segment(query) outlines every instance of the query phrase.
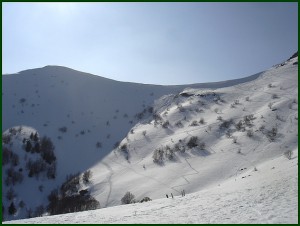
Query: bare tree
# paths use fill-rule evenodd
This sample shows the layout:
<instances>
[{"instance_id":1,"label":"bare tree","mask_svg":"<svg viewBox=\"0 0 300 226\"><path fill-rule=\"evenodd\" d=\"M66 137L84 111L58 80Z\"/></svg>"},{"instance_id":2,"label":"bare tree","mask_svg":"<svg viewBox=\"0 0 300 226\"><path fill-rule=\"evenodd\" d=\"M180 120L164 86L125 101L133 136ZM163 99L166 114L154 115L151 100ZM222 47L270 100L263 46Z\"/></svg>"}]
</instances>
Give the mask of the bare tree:
<instances>
[{"instance_id":1,"label":"bare tree","mask_svg":"<svg viewBox=\"0 0 300 226\"><path fill-rule=\"evenodd\" d=\"M135 202L135 198L134 200L135 196L131 193L129 192L126 192L126 193L121 200L122 205L123 204L128 204L133 203Z\"/></svg>"},{"instance_id":2,"label":"bare tree","mask_svg":"<svg viewBox=\"0 0 300 226\"><path fill-rule=\"evenodd\" d=\"M90 183L90 181L92 174L91 170L88 170L83 173L83 178L82 178L84 183L86 184Z\"/></svg>"},{"instance_id":3,"label":"bare tree","mask_svg":"<svg viewBox=\"0 0 300 226\"><path fill-rule=\"evenodd\" d=\"M253 135L254 134L252 129L251 129L247 131L247 135L248 137L252 137Z\"/></svg>"},{"instance_id":4,"label":"bare tree","mask_svg":"<svg viewBox=\"0 0 300 226\"><path fill-rule=\"evenodd\" d=\"M196 120L192 121L193 122L189 125L192 126L198 126L198 122Z\"/></svg>"},{"instance_id":5,"label":"bare tree","mask_svg":"<svg viewBox=\"0 0 300 226\"><path fill-rule=\"evenodd\" d=\"M199 121L200 124L204 124L205 122L205 121L202 117Z\"/></svg>"},{"instance_id":6,"label":"bare tree","mask_svg":"<svg viewBox=\"0 0 300 226\"><path fill-rule=\"evenodd\" d=\"M198 147L196 146L198 146L198 137L196 136L192 136L188 142L187 144L188 148Z\"/></svg>"},{"instance_id":7,"label":"bare tree","mask_svg":"<svg viewBox=\"0 0 300 226\"><path fill-rule=\"evenodd\" d=\"M164 128L168 128L170 124L168 120L166 121L162 124L163 129Z\"/></svg>"}]
</instances>

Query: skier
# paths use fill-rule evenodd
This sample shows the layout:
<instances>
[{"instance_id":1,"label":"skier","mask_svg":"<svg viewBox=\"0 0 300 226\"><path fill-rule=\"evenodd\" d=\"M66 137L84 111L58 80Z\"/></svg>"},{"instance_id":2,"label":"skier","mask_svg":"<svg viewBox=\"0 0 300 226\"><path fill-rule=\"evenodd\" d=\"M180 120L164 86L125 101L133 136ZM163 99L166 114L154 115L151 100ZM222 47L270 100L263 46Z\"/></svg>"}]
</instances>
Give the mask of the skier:
<instances>
[{"instance_id":1,"label":"skier","mask_svg":"<svg viewBox=\"0 0 300 226\"><path fill-rule=\"evenodd\" d=\"M185 196L185 190L182 190L181 195L182 193L182 197Z\"/></svg>"},{"instance_id":2,"label":"skier","mask_svg":"<svg viewBox=\"0 0 300 226\"><path fill-rule=\"evenodd\" d=\"M168 198L168 194L166 194L167 199Z\"/></svg>"},{"instance_id":3,"label":"skier","mask_svg":"<svg viewBox=\"0 0 300 226\"><path fill-rule=\"evenodd\" d=\"M172 200L174 198L172 192L171 194Z\"/></svg>"}]
</instances>

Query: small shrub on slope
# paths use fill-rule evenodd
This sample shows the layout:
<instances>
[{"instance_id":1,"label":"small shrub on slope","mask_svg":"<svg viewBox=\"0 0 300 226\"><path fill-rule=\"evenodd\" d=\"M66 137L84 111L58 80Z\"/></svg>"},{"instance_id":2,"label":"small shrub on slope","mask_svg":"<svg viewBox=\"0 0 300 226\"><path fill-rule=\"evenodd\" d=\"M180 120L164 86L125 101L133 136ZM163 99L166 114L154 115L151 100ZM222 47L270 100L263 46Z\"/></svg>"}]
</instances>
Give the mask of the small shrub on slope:
<instances>
[{"instance_id":1,"label":"small shrub on slope","mask_svg":"<svg viewBox=\"0 0 300 226\"><path fill-rule=\"evenodd\" d=\"M90 181L92 174L91 170L88 170L84 172L83 177L84 178L82 178L84 183L86 184L90 183Z\"/></svg>"},{"instance_id":2,"label":"small shrub on slope","mask_svg":"<svg viewBox=\"0 0 300 226\"><path fill-rule=\"evenodd\" d=\"M288 159L291 160L292 156L292 154L293 154L291 150L288 150L284 152L284 156Z\"/></svg>"},{"instance_id":3,"label":"small shrub on slope","mask_svg":"<svg viewBox=\"0 0 300 226\"><path fill-rule=\"evenodd\" d=\"M194 136L192 136L188 142L187 145L189 149L190 147L190 149L194 147L197 147L198 145L198 137Z\"/></svg>"},{"instance_id":4,"label":"small shrub on slope","mask_svg":"<svg viewBox=\"0 0 300 226\"><path fill-rule=\"evenodd\" d=\"M128 204L133 203L135 202L135 198L134 200L135 196L131 193L129 192L125 192L127 193L122 197L121 202L123 204Z\"/></svg>"}]
</instances>

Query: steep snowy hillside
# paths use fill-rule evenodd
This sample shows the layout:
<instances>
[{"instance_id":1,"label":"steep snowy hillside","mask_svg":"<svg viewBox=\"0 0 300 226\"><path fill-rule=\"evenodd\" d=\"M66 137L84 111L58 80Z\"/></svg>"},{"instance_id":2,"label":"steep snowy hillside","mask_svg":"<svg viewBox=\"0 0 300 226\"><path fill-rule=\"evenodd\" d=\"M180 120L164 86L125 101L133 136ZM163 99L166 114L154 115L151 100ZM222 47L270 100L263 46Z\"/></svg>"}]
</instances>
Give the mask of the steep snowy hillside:
<instances>
[{"instance_id":1,"label":"steep snowy hillside","mask_svg":"<svg viewBox=\"0 0 300 226\"><path fill-rule=\"evenodd\" d=\"M52 66L24 71L17 74L2 76L2 104L3 148L8 149L8 162L2 165L2 194L5 220L15 219L43 215L50 200L70 196L70 191L62 189L75 183L72 195L77 194L76 198L93 197L98 200L101 208L121 204L121 199L127 191L133 193L137 202L145 197L158 200L167 194L180 195L183 189L188 194L205 189L208 191L219 185L235 179L245 170L253 170L260 165L275 159L282 159L283 153L291 153L294 163L298 148L298 77L297 56L264 72L242 79L217 83L199 84L180 86L160 86L119 82L61 67ZM28 148L28 141L32 146L41 145L48 137L54 146L49 148L55 155L49 163L47 152L49 145L44 149ZM30 162L38 162L41 174L33 172L33 176L29 177L31 166ZM82 172L92 172L90 179L86 183ZM66 175L78 173L78 177L68 177L68 183L64 183ZM293 178L297 178L297 166L293 166ZM49 169L56 172L54 178L48 175ZM13 202L15 206L15 211L8 213ZM11 178L19 178L23 177L12 184ZM93 201L93 208L99 208ZM48 196L52 190L52 199Z\"/></svg>"},{"instance_id":2,"label":"steep snowy hillside","mask_svg":"<svg viewBox=\"0 0 300 226\"><path fill-rule=\"evenodd\" d=\"M276 66L263 73L255 80L230 87L217 89L186 89L178 94L166 95L155 102L153 115L145 119L133 127L117 148L100 162L91 168L95 175L92 188L94 196L100 201L102 206L121 205L121 199L126 191L131 191L139 201L146 196L155 199L163 197L168 193L179 195L184 188L187 194L212 186L217 185L237 175L241 168L253 169L260 163L281 155L285 152L297 149L298 145L298 83L297 78L298 68L296 64L299 58L294 58L281 65Z\"/></svg>"},{"instance_id":3,"label":"steep snowy hillside","mask_svg":"<svg viewBox=\"0 0 300 226\"><path fill-rule=\"evenodd\" d=\"M245 170L231 179L213 188L189 194L183 197L179 196L174 196L174 198L163 198L144 203L139 203L106 208L101 209L61 215L40 217L29 219L14 221L8 221L3 223L16 224L51 224L64 223L73 224L82 223L80 224L127 223L131 224L138 223L185 223L183 224L200 223L237 223L241 224L248 223L298 223L298 175L297 171L298 167L298 150L292 150L296 155L291 161L283 156L276 157L261 164L257 165L257 171L250 169Z\"/></svg>"}]
</instances>

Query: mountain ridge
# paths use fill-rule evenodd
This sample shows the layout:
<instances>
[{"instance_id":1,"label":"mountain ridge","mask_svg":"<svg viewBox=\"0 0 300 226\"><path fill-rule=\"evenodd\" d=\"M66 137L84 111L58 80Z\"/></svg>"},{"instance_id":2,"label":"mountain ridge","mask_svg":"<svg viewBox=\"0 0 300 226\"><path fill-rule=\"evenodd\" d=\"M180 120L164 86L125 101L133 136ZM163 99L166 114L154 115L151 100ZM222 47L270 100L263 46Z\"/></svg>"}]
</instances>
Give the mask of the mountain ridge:
<instances>
[{"instance_id":1,"label":"mountain ridge","mask_svg":"<svg viewBox=\"0 0 300 226\"><path fill-rule=\"evenodd\" d=\"M175 87L188 86L202 88L218 88L230 86L245 82L250 81L257 78L262 72L256 73L256 74L240 78L221 81L215 82L193 83L189 84L167 85L156 84L144 83L138 83L125 81L121 81L112 79L102 76L94 74L87 72L83 72L69 67L54 65L48 65L43 67L24 70L21 71L16 73L3 74L3 76L19 75L24 74L22 75L29 74L39 72L45 73L46 72L50 69L55 70L60 73L64 72L65 73L73 72L77 73L81 73L90 76L96 76L100 78L100 79L104 79L117 82L124 83L136 84L140 85L161 86Z\"/></svg>"}]
</instances>

